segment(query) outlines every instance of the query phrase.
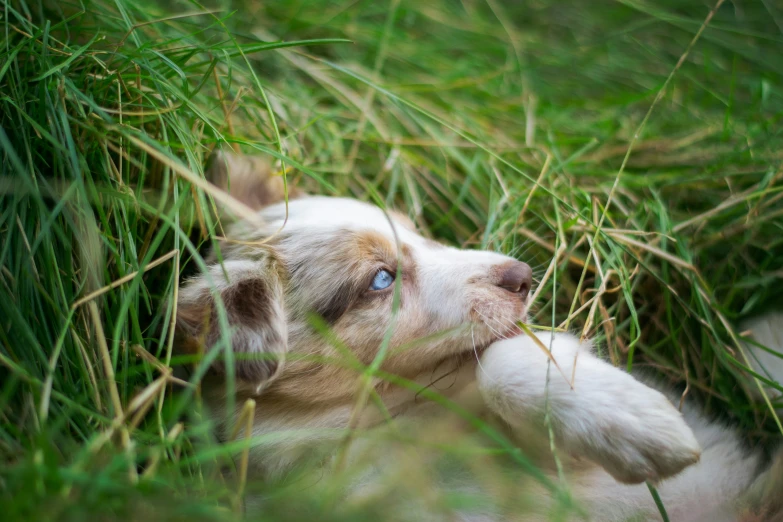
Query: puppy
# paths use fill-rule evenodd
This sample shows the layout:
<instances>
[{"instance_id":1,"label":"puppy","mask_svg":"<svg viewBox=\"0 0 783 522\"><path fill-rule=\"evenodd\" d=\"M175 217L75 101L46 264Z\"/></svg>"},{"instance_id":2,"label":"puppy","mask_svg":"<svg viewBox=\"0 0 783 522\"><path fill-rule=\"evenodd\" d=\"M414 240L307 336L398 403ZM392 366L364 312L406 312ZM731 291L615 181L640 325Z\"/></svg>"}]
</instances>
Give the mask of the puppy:
<instances>
[{"instance_id":1,"label":"puppy","mask_svg":"<svg viewBox=\"0 0 783 522\"><path fill-rule=\"evenodd\" d=\"M488 500L480 507L431 507L417 500L415 491L395 504L401 518L415 520L546 520L558 507L564 482L576 508L558 519L625 520L661 520L645 481L656 484L671 520L770 520L779 516L783 457L767 463L761 452L745 451L736 433L706 419L689 403L682 414L664 394L594 356L589 345L568 334L539 333L536 340L523 334L516 324L526 320L533 273L527 264L497 253L454 249L420 236L407 218L352 199L304 196L282 204L282 180L256 159L221 154L212 164L210 177L258 212L256 221L240 221L227 230L231 241L221 245L221 263L213 255L204 271L186 282L180 290L178 308L179 349L214 359L203 393L218 421L222 438L227 438L240 411L224 412L227 393L235 393L237 406L252 398L255 403L251 473L269 480L282 480L303 462L317 458L323 473L363 463L366 469L342 488L345 499L378 498L378 488L403 461L387 433L424 435L441 444L445 435L476 433L476 426L492 426L522 452L519 460L545 472L536 479L507 463L486 481L474 470L446 473L428 472L441 464L425 455L402 482L418 483L419 475L431 476L439 489L474 493ZM753 326L760 343L783 352L783 315L770 315ZM782 361L759 349L773 380L783 382ZM236 376L233 392L225 389L226 375ZM505 501L509 498L527 499L526 508ZM499 487L495 478L509 478Z\"/></svg>"}]
</instances>

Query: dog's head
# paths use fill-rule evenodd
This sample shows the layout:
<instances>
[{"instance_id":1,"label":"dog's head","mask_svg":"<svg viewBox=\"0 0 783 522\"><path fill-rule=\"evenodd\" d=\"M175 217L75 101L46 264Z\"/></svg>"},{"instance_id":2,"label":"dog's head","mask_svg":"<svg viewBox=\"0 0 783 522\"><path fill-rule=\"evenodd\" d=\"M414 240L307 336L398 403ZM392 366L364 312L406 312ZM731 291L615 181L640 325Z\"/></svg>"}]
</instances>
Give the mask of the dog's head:
<instances>
[{"instance_id":1,"label":"dog's head","mask_svg":"<svg viewBox=\"0 0 783 522\"><path fill-rule=\"evenodd\" d=\"M497 253L451 248L420 236L408 218L356 200L326 197L305 197L289 201L287 222L284 202L261 208L259 224L236 223L228 235L243 242L226 243L222 250L223 261L210 264L209 270L186 283L180 291L177 324L191 346L208 350L228 338L236 358L236 374L240 382L256 391L269 385L278 392L309 400L327 400L354 392L355 382L348 373L373 362L382 346L387 349L382 369L403 376L414 376L448 358L467 354L517 330L516 322L525 319L532 278L530 266ZM251 189L243 182L239 198L251 202L271 179L258 172L259 186Z\"/></svg>"}]
</instances>

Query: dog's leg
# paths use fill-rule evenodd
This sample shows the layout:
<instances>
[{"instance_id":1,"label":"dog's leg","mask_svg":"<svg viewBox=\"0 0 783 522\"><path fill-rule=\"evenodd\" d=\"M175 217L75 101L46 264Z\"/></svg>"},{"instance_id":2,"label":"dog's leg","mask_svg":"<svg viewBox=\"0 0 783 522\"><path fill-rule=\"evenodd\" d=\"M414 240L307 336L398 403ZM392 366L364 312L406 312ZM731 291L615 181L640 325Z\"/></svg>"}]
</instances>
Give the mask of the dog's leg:
<instances>
[{"instance_id":1,"label":"dog's leg","mask_svg":"<svg viewBox=\"0 0 783 522\"><path fill-rule=\"evenodd\" d=\"M488 406L513 427L523 429L537 425L541 426L548 406L552 426L558 445L566 452L593 460L621 482L638 483L647 480L656 481L675 474L699 460L700 450L698 442L678 411L664 395L634 379L631 375L597 358L573 336L544 333L537 336L549 348L563 373L558 371L541 348L530 337L522 336L494 343L483 354L477 376L480 391Z\"/></svg>"},{"instance_id":2,"label":"dog's leg","mask_svg":"<svg viewBox=\"0 0 783 522\"><path fill-rule=\"evenodd\" d=\"M695 405L686 403L682 414L702 447L701 460L680 473L657 484L657 489L671 520L681 522L736 522L740 520L768 520L763 517L741 518L745 508L755 508L759 503L743 497L763 466L763 455L746 447L737 431L704 417ZM635 520L660 521L657 508L646 485L621 485L601 469L594 468L584 470L568 479L573 494L592 515L592 520L606 522Z\"/></svg>"},{"instance_id":3,"label":"dog's leg","mask_svg":"<svg viewBox=\"0 0 783 522\"><path fill-rule=\"evenodd\" d=\"M697 405L685 403L684 416L703 449L700 462L658 485L658 490L671 519L690 522L783 521L783 449L779 449L768 463L762 452L750 450L736 431L702 415ZM646 487L620 485L599 470L590 470L573 480L574 493L588 508L595 520L609 521L624 520L641 515L644 520L658 520L655 508ZM747 342L745 348L753 370L772 382L783 384L783 314L778 311L757 317L742 326L762 348ZM779 404L781 396L780 389L766 384L764 390L770 398ZM749 381L750 390L761 400L757 384Z\"/></svg>"}]
</instances>

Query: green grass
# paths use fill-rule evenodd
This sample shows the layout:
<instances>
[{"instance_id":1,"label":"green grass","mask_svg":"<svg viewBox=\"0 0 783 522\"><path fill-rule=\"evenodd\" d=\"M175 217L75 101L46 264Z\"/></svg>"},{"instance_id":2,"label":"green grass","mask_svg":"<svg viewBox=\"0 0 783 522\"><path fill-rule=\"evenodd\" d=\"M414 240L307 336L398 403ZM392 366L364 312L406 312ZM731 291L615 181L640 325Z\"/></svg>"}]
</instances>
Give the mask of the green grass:
<instances>
[{"instance_id":1,"label":"green grass","mask_svg":"<svg viewBox=\"0 0 783 522\"><path fill-rule=\"evenodd\" d=\"M2 1L0 14L0 489L3 520L232 519L238 486L219 473L240 444L220 446L213 440L195 389L163 386L161 369L137 355L140 347L167 367L185 362L171 353L173 297L181 274L196 271L216 225L211 198L190 184L215 146L285 158L289 182L313 192L380 199L408 212L426 234L457 246L496 249L529 262L542 283L536 302L536 324L562 325L600 340L603 353L618 366L647 366L686 388L691 397L742 428L752 442L781 434L766 405L753 405L737 377L745 361L735 342L741 320L780 305L783 283L783 10L770 1L725 2L675 71L713 5L672 0L571 2L429 1L245 1L213 3L87 0L81 3ZM365 520L383 513L383 504L333 510L334 492L324 485L303 492L292 483L249 485L270 495L267 519ZM125 277L129 280L84 304L72 307L83 296Z\"/></svg>"}]
</instances>

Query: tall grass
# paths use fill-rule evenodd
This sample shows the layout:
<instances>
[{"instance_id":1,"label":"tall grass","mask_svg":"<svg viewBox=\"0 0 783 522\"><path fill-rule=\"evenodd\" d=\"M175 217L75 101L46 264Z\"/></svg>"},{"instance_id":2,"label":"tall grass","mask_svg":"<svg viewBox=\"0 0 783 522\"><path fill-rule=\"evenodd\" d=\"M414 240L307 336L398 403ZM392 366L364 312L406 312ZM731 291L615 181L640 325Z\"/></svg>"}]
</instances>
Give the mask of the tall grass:
<instances>
[{"instance_id":1,"label":"tall grass","mask_svg":"<svg viewBox=\"0 0 783 522\"><path fill-rule=\"evenodd\" d=\"M783 10L766 1L722 4L678 67L713 5L670 0L609 2L389 1L170 2L88 0L82 3L3 1L0 13L0 453L0 492L5 520L164 519L234 519L238 485L221 473L242 443L217 444L201 411L197 386L174 379L170 368L188 362L172 353L172 318L180 274L196 271L216 229L214 205L199 183L206 156L216 147L266 155L285 164L289 182L310 191L380 199L406 211L427 234L456 246L496 249L519 257L537 268L536 323L564 327L599 340L606 356L618 366L649 366L713 412L737 424L755 441L781 434L768 405L753 405L738 375L747 362L737 343L742 319L780 305L783 288L783 188L781 166L783 99ZM384 503L336 511L329 487L303 489L294 482L252 485L269 497L266 518L377 519Z\"/></svg>"}]
</instances>

